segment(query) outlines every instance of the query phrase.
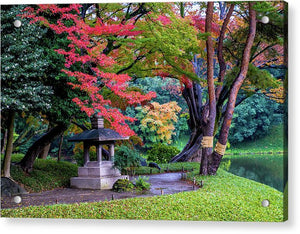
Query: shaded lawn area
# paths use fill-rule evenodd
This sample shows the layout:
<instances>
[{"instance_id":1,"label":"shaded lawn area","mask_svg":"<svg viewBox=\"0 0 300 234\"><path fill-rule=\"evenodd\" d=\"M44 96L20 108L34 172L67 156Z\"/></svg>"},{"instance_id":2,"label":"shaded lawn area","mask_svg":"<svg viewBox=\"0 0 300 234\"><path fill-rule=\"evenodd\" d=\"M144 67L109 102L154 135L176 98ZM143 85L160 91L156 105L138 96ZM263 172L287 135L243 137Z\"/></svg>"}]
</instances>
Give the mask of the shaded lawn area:
<instances>
[{"instance_id":1,"label":"shaded lawn area","mask_svg":"<svg viewBox=\"0 0 300 234\"><path fill-rule=\"evenodd\" d=\"M234 155L247 154L265 154L272 153L274 154L279 152L282 153L284 149L284 128L283 124L273 126L266 135L256 139L250 140L246 140L240 143L233 144L229 147L226 148L225 155L229 155L236 154ZM179 138L181 139L172 143L172 146L174 146L181 150L182 150L190 137L186 135L184 135Z\"/></svg>"},{"instance_id":2,"label":"shaded lawn area","mask_svg":"<svg viewBox=\"0 0 300 234\"><path fill-rule=\"evenodd\" d=\"M39 192L56 188L69 187L71 177L77 176L77 165L65 161L59 162L55 161L57 160L45 159L36 159L34 163L34 170L29 174L24 172L20 167L13 164L11 167L11 177L25 188L26 191L31 192ZM24 156L23 154L13 154L12 157L12 162L15 163L20 161Z\"/></svg>"},{"instance_id":3,"label":"shaded lawn area","mask_svg":"<svg viewBox=\"0 0 300 234\"><path fill-rule=\"evenodd\" d=\"M281 124L272 127L266 136L257 139L245 141L231 146L231 147L227 149L225 154L257 154L262 153L260 154L283 152L284 148L284 126Z\"/></svg>"},{"instance_id":4,"label":"shaded lawn area","mask_svg":"<svg viewBox=\"0 0 300 234\"><path fill-rule=\"evenodd\" d=\"M278 222L286 219L283 210L284 203L282 193L268 186L243 178L233 175L221 169L216 176L197 176L198 172L192 172L188 175L191 180L194 176L198 184L203 180L203 188L196 191L186 192L170 195L152 197L138 198L90 203L84 203L68 205L65 204L59 205L28 207L23 208L2 210L1 213L2 217L51 218L69 218L92 219L134 219L157 220L189 220L222 221L260 221L269 222L273 221ZM270 207L264 207L260 204L265 198L270 201Z\"/></svg>"}]
</instances>

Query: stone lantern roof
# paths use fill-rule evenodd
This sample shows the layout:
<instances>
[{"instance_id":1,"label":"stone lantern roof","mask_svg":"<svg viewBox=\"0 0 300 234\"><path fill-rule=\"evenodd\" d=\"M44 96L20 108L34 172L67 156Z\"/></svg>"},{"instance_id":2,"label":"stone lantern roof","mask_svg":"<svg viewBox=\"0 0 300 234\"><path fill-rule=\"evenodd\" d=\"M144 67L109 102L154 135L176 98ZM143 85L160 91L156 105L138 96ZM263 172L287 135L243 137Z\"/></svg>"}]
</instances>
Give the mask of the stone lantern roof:
<instances>
[{"instance_id":1,"label":"stone lantern roof","mask_svg":"<svg viewBox=\"0 0 300 234\"><path fill-rule=\"evenodd\" d=\"M87 130L81 133L77 134L72 137L68 139L68 141L73 142L87 141L98 142L106 142L120 140L127 140L130 138L128 137L122 137L120 134L113 130L104 128L103 119L100 117L92 117L91 120L92 126L92 130Z\"/></svg>"}]
</instances>

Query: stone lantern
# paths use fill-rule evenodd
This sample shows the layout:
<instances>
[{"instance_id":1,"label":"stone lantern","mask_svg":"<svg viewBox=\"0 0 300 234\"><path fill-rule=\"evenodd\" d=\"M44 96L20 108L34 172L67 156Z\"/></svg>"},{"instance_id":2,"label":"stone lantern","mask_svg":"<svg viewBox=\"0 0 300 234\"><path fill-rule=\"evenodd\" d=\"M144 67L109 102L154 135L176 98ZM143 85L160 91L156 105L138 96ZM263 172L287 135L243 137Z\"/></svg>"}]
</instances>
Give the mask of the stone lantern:
<instances>
[{"instance_id":1,"label":"stone lantern","mask_svg":"<svg viewBox=\"0 0 300 234\"><path fill-rule=\"evenodd\" d=\"M78 168L78 177L72 177L70 183L71 181L71 187L77 188L88 189L111 189L114 183L119 179L128 179L127 175L122 177L120 171L116 168L114 168L114 145L116 140L126 140L130 137L123 137L113 130L104 128L104 123L103 118L96 116L91 117L92 130L87 130L68 139L68 141L73 142L83 142L84 148L84 166ZM91 146L96 146L97 161L90 161L89 150ZM108 160L104 160L104 157L102 157L102 146L107 145L109 149L109 153Z\"/></svg>"}]
</instances>

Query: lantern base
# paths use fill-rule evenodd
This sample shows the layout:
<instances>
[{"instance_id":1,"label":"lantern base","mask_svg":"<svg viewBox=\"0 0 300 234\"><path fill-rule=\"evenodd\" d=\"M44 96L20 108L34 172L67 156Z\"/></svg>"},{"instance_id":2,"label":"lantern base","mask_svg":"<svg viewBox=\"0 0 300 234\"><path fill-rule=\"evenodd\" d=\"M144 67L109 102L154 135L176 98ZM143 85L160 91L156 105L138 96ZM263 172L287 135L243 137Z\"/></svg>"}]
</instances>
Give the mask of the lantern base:
<instances>
[{"instance_id":1,"label":"lantern base","mask_svg":"<svg viewBox=\"0 0 300 234\"><path fill-rule=\"evenodd\" d=\"M72 188L89 189L112 189L114 183L119 179L129 179L128 176L122 176L119 170L118 169L113 167L113 162L109 161L95 162L94 160L93 162L89 162L83 167L79 167L78 170L78 177L72 177L70 180L70 185Z\"/></svg>"}]
</instances>

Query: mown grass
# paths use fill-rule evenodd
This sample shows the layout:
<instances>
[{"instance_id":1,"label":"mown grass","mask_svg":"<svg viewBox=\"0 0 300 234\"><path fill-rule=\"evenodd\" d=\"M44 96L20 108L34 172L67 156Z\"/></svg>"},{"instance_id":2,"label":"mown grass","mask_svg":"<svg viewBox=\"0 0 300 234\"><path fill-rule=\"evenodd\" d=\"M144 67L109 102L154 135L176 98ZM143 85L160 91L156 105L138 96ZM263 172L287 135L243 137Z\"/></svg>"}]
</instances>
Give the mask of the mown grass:
<instances>
[{"instance_id":1,"label":"mown grass","mask_svg":"<svg viewBox=\"0 0 300 234\"><path fill-rule=\"evenodd\" d=\"M238 155L243 154L271 154L281 152L282 154L283 150L284 141L283 130L283 126L281 123L280 125L276 125L272 127L267 135L253 140L250 140L235 144L233 144L229 147L227 147L225 155L226 154L234 154ZM186 144L189 138L190 137L185 135L179 138L181 139L177 141L174 141L171 145L176 147L180 150L182 150Z\"/></svg>"},{"instance_id":2,"label":"mown grass","mask_svg":"<svg viewBox=\"0 0 300 234\"><path fill-rule=\"evenodd\" d=\"M161 220L195 220L218 221L258 221L269 222L273 221L277 222L285 220L283 209L283 193L265 185L233 175L221 169L220 169L216 176L198 176L198 172L192 172L188 174L189 178L195 177L197 182L203 181L203 187L195 191L178 193L178 194L150 197L137 198L90 203L56 205L35 207L27 207L16 209L8 209L2 210L2 217L35 218L62 218L95 219L128 219ZM267 199L271 202L269 207L263 207L261 203L263 199Z\"/></svg>"},{"instance_id":3,"label":"mown grass","mask_svg":"<svg viewBox=\"0 0 300 234\"><path fill-rule=\"evenodd\" d=\"M227 149L225 154L259 154L274 153L283 152L284 147L283 124L275 126L271 128L269 133L265 136L257 139L236 144Z\"/></svg>"},{"instance_id":4,"label":"mown grass","mask_svg":"<svg viewBox=\"0 0 300 234\"><path fill-rule=\"evenodd\" d=\"M65 187L69 187L70 178L77 176L77 166L73 164L66 162L59 162L49 159L36 159L34 163L33 170L30 174L26 173L18 166L14 164L20 161L24 155L20 154L12 154L11 176L15 181L24 186L25 190L29 192L39 192L56 188Z\"/></svg>"},{"instance_id":5,"label":"mown grass","mask_svg":"<svg viewBox=\"0 0 300 234\"><path fill-rule=\"evenodd\" d=\"M150 167L139 167L135 169L135 174L137 175L154 174L168 172L176 172L180 171L189 172L195 170L199 171L200 164L196 162L179 162L177 163L171 163L159 164L160 170L156 168Z\"/></svg>"},{"instance_id":6,"label":"mown grass","mask_svg":"<svg viewBox=\"0 0 300 234\"><path fill-rule=\"evenodd\" d=\"M172 142L171 146L175 146L176 147L181 151L185 146L188 141L190 136L188 135L183 135L178 139L180 140L174 141Z\"/></svg>"}]
</instances>

